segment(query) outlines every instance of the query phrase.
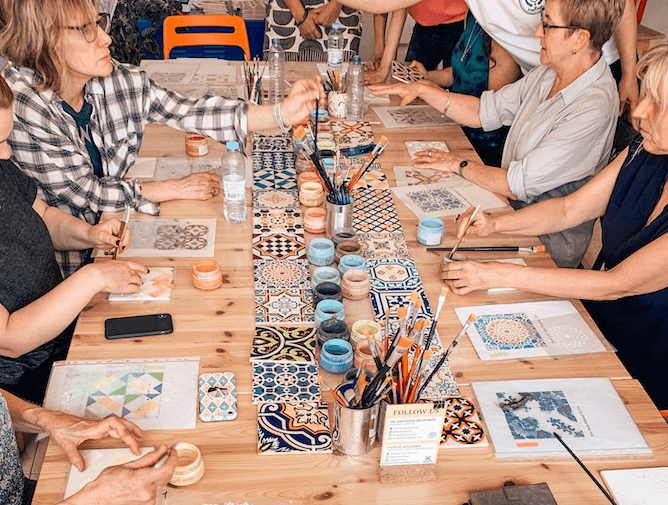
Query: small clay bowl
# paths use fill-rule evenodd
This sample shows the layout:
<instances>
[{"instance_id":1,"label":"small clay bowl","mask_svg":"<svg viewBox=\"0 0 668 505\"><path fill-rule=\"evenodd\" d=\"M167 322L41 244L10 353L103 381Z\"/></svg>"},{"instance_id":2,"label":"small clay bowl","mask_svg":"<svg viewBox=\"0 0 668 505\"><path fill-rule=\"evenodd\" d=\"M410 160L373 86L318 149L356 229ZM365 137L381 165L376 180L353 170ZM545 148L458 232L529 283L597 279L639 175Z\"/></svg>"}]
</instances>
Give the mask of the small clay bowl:
<instances>
[{"instance_id":1,"label":"small clay bowl","mask_svg":"<svg viewBox=\"0 0 668 505\"><path fill-rule=\"evenodd\" d=\"M325 232L326 213L325 209L318 207L312 207L305 210L303 216L303 222L304 230L313 234L321 234Z\"/></svg>"},{"instance_id":2,"label":"small clay bowl","mask_svg":"<svg viewBox=\"0 0 668 505\"><path fill-rule=\"evenodd\" d=\"M342 241L336 244L335 256L338 263L343 256L350 255L359 255L361 248L359 242L353 241Z\"/></svg>"},{"instance_id":3,"label":"small clay bowl","mask_svg":"<svg viewBox=\"0 0 668 505\"><path fill-rule=\"evenodd\" d=\"M341 280L341 290L344 297L351 300L360 300L369 296L370 288L370 281L369 276L365 271L353 269L345 272Z\"/></svg>"}]
</instances>

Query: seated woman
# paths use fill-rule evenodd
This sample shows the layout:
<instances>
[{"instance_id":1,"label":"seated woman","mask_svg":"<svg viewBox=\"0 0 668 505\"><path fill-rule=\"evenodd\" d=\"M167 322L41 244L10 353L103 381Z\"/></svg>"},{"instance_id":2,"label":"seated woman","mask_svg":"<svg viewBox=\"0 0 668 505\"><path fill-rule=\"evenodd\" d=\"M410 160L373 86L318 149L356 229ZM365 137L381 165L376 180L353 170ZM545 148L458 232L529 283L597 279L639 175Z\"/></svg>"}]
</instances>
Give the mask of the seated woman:
<instances>
[{"instance_id":1,"label":"seated woman","mask_svg":"<svg viewBox=\"0 0 668 505\"><path fill-rule=\"evenodd\" d=\"M546 201L516 212L492 216L479 212L466 234L483 236L495 233L534 235L555 232L603 216L601 257L604 267L601 271L520 267L496 262L480 263L469 261L450 263L444 266L441 276L456 294L497 287L509 287L547 295L595 300L584 304L603 333L617 349L620 358L631 374L641 382L659 408L668 409L668 392L665 377L668 366L668 271L665 266L668 252L668 190L665 184L668 176L668 45L661 45L646 53L637 65L637 75L642 80L640 100L632 114L640 123L640 134L629 148L579 190L565 197ZM471 213L467 212L460 218L459 231L460 236Z\"/></svg>"},{"instance_id":2,"label":"seated woman","mask_svg":"<svg viewBox=\"0 0 668 505\"><path fill-rule=\"evenodd\" d=\"M91 224L96 224L102 211L119 211L129 205L142 212L158 215L160 202L177 199L209 199L219 191L220 178L212 173L197 173L180 180L140 183L136 180L124 181L123 177L134 162L142 144L146 123L161 123L186 132L205 134L219 141L238 140L244 145L248 131L280 127L285 130L307 118L319 92L318 84L311 81L300 81L294 84L290 94L279 106L249 106L244 100L207 96L197 99L184 97L160 87L150 80L144 71L112 60L109 51L111 40L102 28L108 28L109 16L98 14L93 0L43 0L32 2L0 1L0 53L11 62L2 72L15 94L16 127L9 139L14 159L23 171L38 181L40 199ZM88 259L89 251L59 253L58 259L65 276L73 273Z\"/></svg>"},{"instance_id":3,"label":"seated woman","mask_svg":"<svg viewBox=\"0 0 668 505\"><path fill-rule=\"evenodd\" d=\"M423 153L414 163L416 167L433 168L456 173L486 189L509 198L514 208L521 208L536 202L569 194L579 188L607 163L617 119L617 94L615 82L609 68L601 55L601 46L612 34L624 10L624 0L547 0L543 20L534 33L541 41L541 64L520 80L497 91L485 91L480 98L452 93L428 81L372 87L375 94L399 94L404 105L419 97L462 125L492 131L506 124L511 126L504 149L501 168L466 161L456 154L433 150ZM540 237L557 265L574 267L579 264L591 240L593 221L565 231Z\"/></svg>"},{"instance_id":4,"label":"seated woman","mask_svg":"<svg viewBox=\"0 0 668 505\"><path fill-rule=\"evenodd\" d=\"M37 195L37 186L34 180L22 173L9 159L11 151L7 143L12 127L12 93L4 80L0 77L0 203L2 244L0 248L0 376L0 387L36 403L42 402L52 363L66 357L77 316L95 294L99 292L128 293L139 292L142 282L139 274L148 272L144 266L134 262L110 261L86 265L64 281L56 262L54 249L75 250L95 247L109 251L118 246L124 248L130 244L130 234L126 232L122 245L117 236L120 230L120 221L115 219L93 226L44 203Z\"/></svg>"},{"instance_id":5,"label":"seated woman","mask_svg":"<svg viewBox=\"0 0 668 505\"><path fill-rule=\"evenodd\" d=\"M119 439L126 443L134 454L139 455L138 438L144 437L142 431L134 424L124 419L114 417L97 421L48 410L25 402L6 392L0 391L0 473L2 477L0 484L0 502L4 505L18 505L31 502L31 495L24 485L25 481L15 435L14 428L25 432L36 433L46 431L52 440L62 448L71 464L81 471L85 470L85 462L76 447L87 440L96 440L108 437ZM177 461L176 451L171 451L164 465L159 468L152 468L169 450L164 445L159 448L128 464L106 468L94 481L85 484L84 488L59 504L63 505L94 504L121 505L154 504L158 486L166 486L176 467Z\"/></svg>"}]
</instances>

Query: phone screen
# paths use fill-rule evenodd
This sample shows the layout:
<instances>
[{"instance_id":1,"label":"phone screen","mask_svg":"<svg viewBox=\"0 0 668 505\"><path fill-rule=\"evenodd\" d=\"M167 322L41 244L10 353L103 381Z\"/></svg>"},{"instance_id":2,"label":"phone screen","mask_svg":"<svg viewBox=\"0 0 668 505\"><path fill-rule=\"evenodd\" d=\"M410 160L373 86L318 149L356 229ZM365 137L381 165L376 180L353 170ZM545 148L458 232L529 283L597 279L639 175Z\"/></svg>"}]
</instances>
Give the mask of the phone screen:
<instances>
[{"instance_id":1,"label":"phone screen","mask_svg":"<svg viewBox=\"0 0 668 505\"><path fill-rule=\"evenodd\" d=\"M172 319L170 314L154 314L152 315L147 315L117 318L113 318L105 320L105 339L117 339L138 337L173 333Z\"/></svg>"}]
</instances>

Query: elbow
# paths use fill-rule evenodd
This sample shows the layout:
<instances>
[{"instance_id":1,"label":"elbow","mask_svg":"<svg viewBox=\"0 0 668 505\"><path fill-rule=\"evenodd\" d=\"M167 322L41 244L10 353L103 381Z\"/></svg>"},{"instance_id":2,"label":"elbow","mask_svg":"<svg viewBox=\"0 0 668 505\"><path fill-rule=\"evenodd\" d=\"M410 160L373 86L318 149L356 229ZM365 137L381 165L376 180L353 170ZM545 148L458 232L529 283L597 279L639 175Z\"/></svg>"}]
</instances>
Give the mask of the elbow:
<instances>
[{"instance_id":1,"label":"elbow","mask_svg":"<svg viewBox=\"0 0 668 505\"><path fill-rule=\"evenodd\" d=\"M633 286L629 286L627 281L626 283L620 274L613 269L606 272L608 278L597 294L593 299L604 301L615 301L627 297L642 294L639 290L637 293Z\"/></svg>"}]
</instances>

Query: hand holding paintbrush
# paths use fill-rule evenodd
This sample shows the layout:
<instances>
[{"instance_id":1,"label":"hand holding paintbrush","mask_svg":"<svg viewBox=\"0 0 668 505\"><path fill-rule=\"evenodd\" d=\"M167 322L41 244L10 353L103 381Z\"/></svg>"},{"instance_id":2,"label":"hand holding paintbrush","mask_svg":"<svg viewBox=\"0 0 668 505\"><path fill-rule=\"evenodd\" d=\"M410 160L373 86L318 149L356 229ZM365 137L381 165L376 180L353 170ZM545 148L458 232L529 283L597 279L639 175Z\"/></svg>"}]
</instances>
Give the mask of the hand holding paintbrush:
<instances>
[{"instance_id":1,"label":"hand holding paintbrush","mask_svg":"<svg viewBox=\"0 0 668 505\"><path fill-rule=\"evenodd\" d=\"M475 209L469 219L463 231L461 236L456 243L452 250L447 257L448 259L452 259L453 256L463 240L466 234L467 229L471 225L480 209L481 205L479 204Z\"/></svg>"},{"instance_id":2,"label":"hand holding paintbrush","mask_svg":"<svg viewBox=\"0 0 668 505\"><path fill-rule=\"evenodd\" d=\"M114 250L112 257L113 260L116 260L120 251L123 246L123 242L128 224L130 216L130 206L126 207L119 231L118 235L119 239L117 242L117 246Z\"/></svg>"}]
</instances>

